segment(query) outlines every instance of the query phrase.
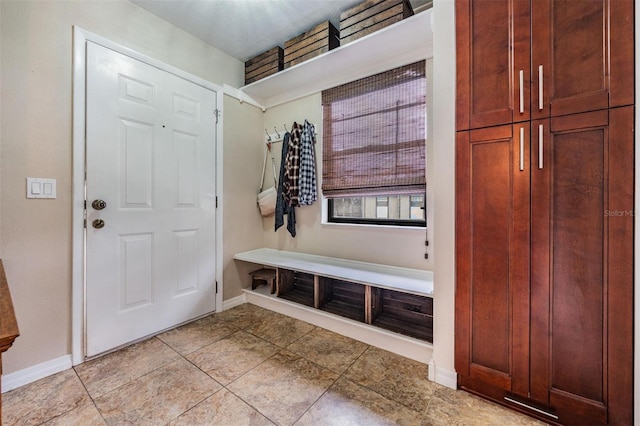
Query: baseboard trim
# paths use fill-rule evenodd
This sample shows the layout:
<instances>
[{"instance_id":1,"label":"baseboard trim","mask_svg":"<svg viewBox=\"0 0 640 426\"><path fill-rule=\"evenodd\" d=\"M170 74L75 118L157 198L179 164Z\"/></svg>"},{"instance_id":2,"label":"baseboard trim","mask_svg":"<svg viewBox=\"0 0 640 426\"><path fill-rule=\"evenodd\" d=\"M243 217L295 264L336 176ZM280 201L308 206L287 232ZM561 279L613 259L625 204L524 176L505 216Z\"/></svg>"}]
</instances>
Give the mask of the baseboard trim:
<instances>
[{"instance_id":1,"label":"baseboard trim","mask_svg":"<svg viewBox=\"0 0 640 426\"><path fill-rule=\"evenodd\" d=\"M223 301L222 306L222 311L224 311L240 305L246 303L246 298L245 294L226 300Z\"/></svg>"},{"instance_id":2,"label":"baseboard trim","mask_svg":"<svg viewBox=\"0 0 640 426\"><path fill-rule=\"evenodd\" d=\"M426 364L432 359L433 348L432 344L391 332L372 326L347 319L316 309L275 297L275 296L245 289L244 293L247 302L309 323L368 344Z\"/></svg>"},{"instance_id":3,"label":"baseboard trim","mask_svg":"<svg viewBox=\"0 0 640 426\"><path fill-rule=\"evenodd\" d=\"M452 389L457 389L457 373L454 371L443 369L436 366L435 371L435 382L441 385L448 387Z\"/></svg>"},{"instance_id":4,"label":"baseboard trim","mask_svg":"<svg viewBox=\"0 0 640 426\"><path fill-rule=\"evenodd\" d=\"M46 377L68 369L72 367L72 356L69 354L55 359L20 370L10 374L2 375L2 392L4 393Z\"/></svg>"}]
</instances>

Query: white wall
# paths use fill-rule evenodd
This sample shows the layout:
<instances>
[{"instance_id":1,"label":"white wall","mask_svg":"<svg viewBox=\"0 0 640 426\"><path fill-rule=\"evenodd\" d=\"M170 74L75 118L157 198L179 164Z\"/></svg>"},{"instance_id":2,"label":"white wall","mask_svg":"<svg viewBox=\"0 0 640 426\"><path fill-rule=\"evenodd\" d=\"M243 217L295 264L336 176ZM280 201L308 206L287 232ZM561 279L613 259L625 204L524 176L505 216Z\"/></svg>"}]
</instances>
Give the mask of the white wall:
<instances>
[{"instance_id":1,"label":"white wall","mask_svg":"<svg viewBox=\"0 0 640 426\"><path fill-rule=\"evenodd\" d=\"M1 76L1 129L0 192L2 196L0 234L1 256L4 262L21 334L13 346L3 357L4 373L10 373L68 355L71 350L71 296L72 114L72 26L75 25L220 85L224 83L237 86L242 84L243 64L127 1L25 1L0 1ZM57 178L57 200L26 200L25 195L26 176Z\"/></svg>"}]
</instances>

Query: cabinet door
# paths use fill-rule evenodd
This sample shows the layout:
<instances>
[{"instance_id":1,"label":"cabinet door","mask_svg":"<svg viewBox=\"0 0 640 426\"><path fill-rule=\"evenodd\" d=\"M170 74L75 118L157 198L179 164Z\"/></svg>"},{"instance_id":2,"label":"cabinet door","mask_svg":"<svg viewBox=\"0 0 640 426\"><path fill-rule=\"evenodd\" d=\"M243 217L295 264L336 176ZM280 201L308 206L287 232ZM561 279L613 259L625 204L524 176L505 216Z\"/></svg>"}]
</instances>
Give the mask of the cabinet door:
<instances>
[{"instance_id":1,"label":"cabinet door","mask_svg":"<svg viewBox=\"0 0 640 426\"><path fill-rule=\"evenodd\" d=\"M633 104L634 30L633 0L533 0L532 5L532 69L531 74L532 118L542 118Z\"/></svg>"},{"instance_id":2,"label":"cabinet door","mask_svg":"<svg viewBox=\"0 0 640 426\"><path fill-rule=\"evenodd\" d=\"M457 133L456 161L456 306L455 361L461 387L477 391L502 401L501 392L507 391L526 396L528 391L529 289L529 232L530 228L529 157L529 123L520 124Z\"/></svg>"},{"instance_id":3,"label":"cabinet door","mask_svg":"<svg viewBox=\"0 0 640 426\"><path fill-rule=\"evenodd\" d=\"M457 130L472 129L523 121L530 119L530 8L529 0L500 0L484 1L456 0L457 83Z\"/></svg>"},{"instance_id":4,"label":"cabinet door","mask_svg":"<svg viewBox=\"0 0 640 426\"><path fill-rule=\"evenodd\" d=\"M632 380L633 304L633 184L634 180L633 107L626 107L536 121L532 125L532 217L531 352L531 398L552 406L562 424L632 424L633 385Z\"/></svg>"}]
</instances>

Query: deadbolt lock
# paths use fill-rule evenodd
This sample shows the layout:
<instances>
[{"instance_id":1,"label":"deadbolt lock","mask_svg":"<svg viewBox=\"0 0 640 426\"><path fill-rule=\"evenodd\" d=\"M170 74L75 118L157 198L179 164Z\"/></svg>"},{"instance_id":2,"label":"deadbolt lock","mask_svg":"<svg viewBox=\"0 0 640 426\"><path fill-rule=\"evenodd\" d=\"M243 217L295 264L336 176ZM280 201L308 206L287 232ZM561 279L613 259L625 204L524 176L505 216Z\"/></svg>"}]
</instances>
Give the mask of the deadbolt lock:
<instances>
[{"instance_id":1,"label":"deadbolt lock","mask_svg":"<svg viewBox=\"0 0 640 426\"><path fill-rule=\"evenodd\" d=\"M101 210L105 208L107 205L105 201L99 199L92 201L92 205L93 209L97 210Z\"/></svg>"},{"instance_id":2,"label":"deadbolt lock","mask_svg":"<svg viewBox=\"0 0 640 426\"><path fill-rule=\"evenodd\" d=\"M96 219L92 222L92 226L97 229L100 229L104 227L105 225L105 224L104 220L100 219Z\"/></svg>"}]
</instances>

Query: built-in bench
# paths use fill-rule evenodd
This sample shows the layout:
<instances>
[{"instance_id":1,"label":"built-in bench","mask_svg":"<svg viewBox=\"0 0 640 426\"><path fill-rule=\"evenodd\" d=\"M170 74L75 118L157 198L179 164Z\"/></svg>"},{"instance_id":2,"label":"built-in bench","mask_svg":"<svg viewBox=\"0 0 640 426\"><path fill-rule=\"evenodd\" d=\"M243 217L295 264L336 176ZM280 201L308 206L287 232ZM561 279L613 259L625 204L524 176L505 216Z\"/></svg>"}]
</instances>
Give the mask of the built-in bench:
<instances>
[{"instance_id":1,"label":"built-in bench","mask_svg":"<svg viewBox=\"0 0 640 426\"><path fill-rule=\"evenodd\" d=\"M258 249L234 255L235 259L275 268L276 272L276 291L273 297L285 300L355 321L430 343L433 343L433 272L406 268L270 249Z\"/></svg>"}]
</instances>

